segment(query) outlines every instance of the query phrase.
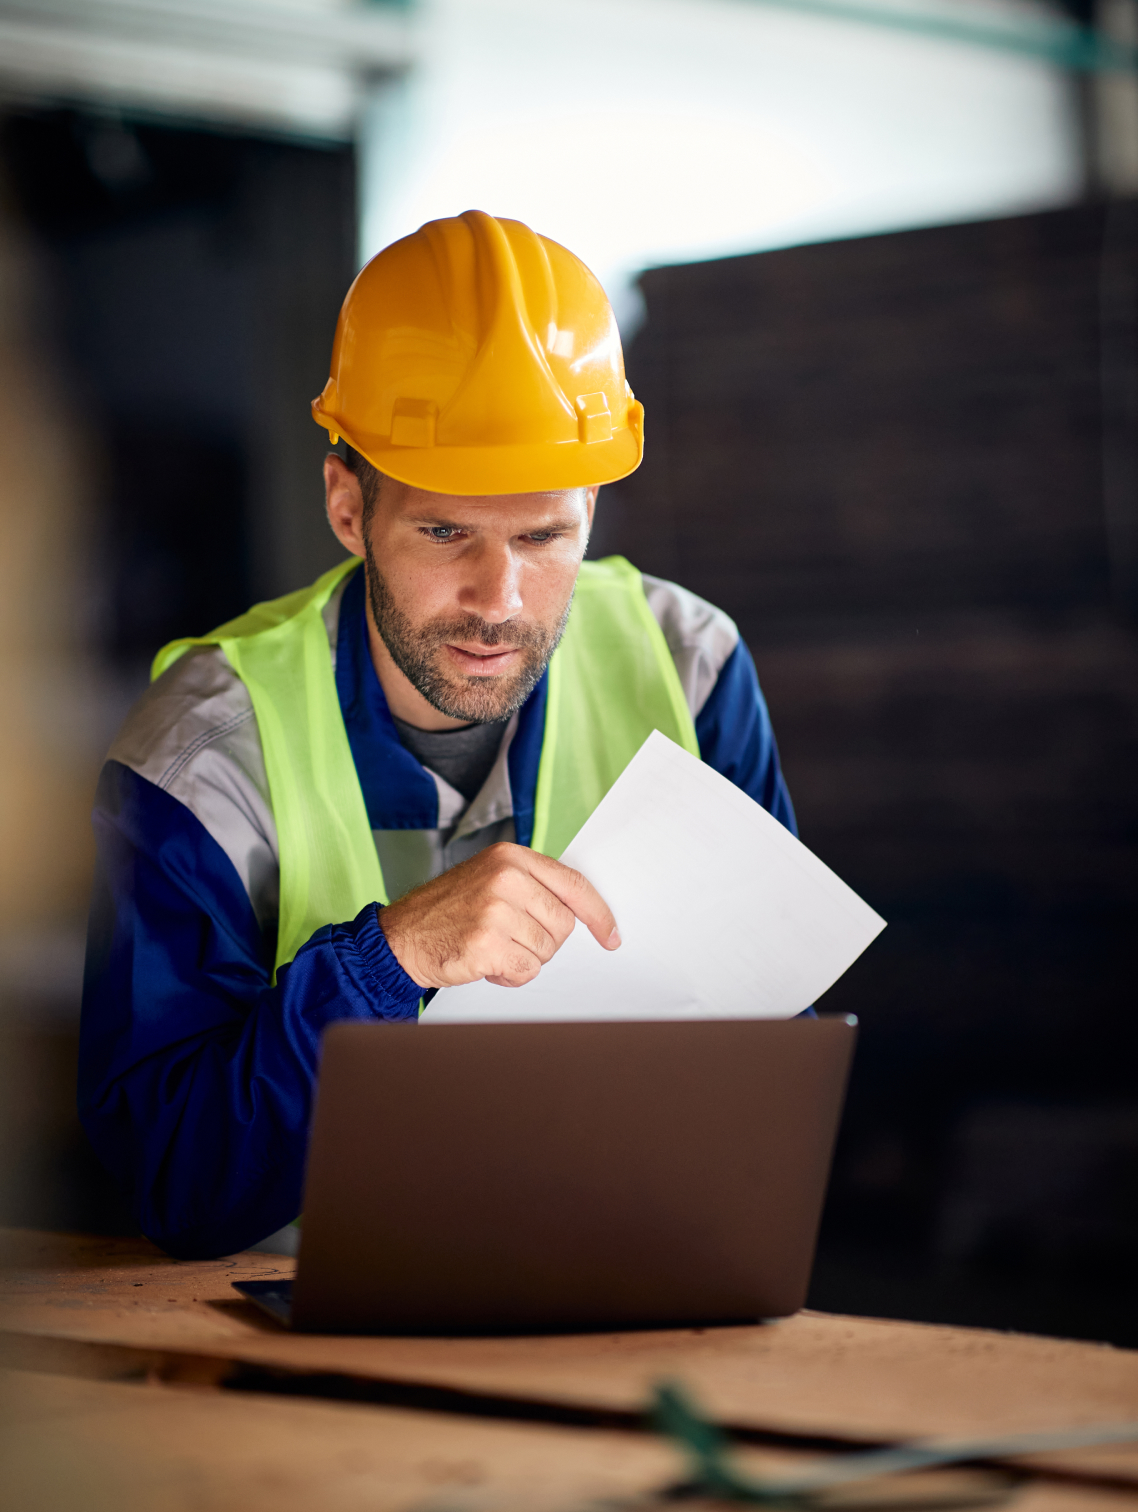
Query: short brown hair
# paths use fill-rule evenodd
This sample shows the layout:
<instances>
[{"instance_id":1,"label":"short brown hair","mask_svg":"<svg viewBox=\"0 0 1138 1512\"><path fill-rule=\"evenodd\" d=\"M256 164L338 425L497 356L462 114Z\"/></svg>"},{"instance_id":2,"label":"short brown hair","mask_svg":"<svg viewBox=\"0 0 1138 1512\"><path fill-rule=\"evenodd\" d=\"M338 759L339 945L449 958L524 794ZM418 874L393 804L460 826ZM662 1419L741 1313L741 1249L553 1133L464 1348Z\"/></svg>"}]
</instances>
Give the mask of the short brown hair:
<instances>
[{"instance_id":1,"label":"short brown hair","mask_svg":"<svg viewBox=\"0 0 1138 1512\"><path fill-rule=\"evenodd\" d=\"M366 531L378 500L384 475L365 457L349 444L345 443L345 463L358 479L363 500L363 510L362 525Z\"/></svg>"}]
</instances>

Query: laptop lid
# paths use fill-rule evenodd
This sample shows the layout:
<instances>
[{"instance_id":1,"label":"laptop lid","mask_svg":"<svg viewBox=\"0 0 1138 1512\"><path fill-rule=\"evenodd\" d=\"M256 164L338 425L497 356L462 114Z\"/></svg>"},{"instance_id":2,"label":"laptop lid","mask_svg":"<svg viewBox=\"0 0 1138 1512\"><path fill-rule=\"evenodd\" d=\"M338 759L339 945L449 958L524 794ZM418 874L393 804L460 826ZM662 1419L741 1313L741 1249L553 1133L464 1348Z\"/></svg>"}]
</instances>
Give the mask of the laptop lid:
<instances>
[{"instance_id":1,"label":"laptop lid","mask_svg":"<svg viewBox=\"0 0 1138 1512\"><path fill-rule=\"evenodd\" d=\"M856 1029L850 1017L812 1019L492 1025L334 1024L325 1035L309 1159L298 1271L293 1293L293 1327L318 1332L501 1333L739 1321L789 1314L804 1302Z\"/></svg>"}]
</instances>

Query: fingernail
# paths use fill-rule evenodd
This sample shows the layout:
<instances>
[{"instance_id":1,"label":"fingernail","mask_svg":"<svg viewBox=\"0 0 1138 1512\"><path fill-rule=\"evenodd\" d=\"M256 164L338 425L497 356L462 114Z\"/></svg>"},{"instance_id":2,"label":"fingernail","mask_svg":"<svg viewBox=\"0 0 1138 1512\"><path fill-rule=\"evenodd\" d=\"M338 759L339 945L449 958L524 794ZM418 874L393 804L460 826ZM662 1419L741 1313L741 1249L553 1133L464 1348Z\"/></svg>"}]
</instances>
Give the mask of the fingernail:
<instances>
[{"instance_id":1,"label":"fingernail","mask_svg":"<svg viewBox=\"0 0 1138 1512\"><path fill-rule=\"evenodd\" d=\"M615 949L621 945L621 938L618 929L615 925L608 938L606 948Z\"/></svg>"}]
</instances>

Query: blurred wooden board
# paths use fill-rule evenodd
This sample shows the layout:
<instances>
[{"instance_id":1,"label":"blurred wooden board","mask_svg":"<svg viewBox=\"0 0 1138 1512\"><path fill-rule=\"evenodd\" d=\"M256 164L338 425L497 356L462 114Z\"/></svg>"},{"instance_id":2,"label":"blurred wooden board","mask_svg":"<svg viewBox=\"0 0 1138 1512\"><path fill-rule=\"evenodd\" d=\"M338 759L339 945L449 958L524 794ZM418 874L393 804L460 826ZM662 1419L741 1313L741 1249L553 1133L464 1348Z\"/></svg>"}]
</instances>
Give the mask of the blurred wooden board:
<instances>
[{"instance_id":1,"label":"blurred wooden board","mask_svg":"<svg viewBox=\"0 0 1138 1512\"><path fill-rule=\"evenodd\" d=\"M5 1467L0 1504L25 1512L55 1512L82 1505L84 1512L171 1512L242 1508L242 1512L378 1512L448 1499L493 1496L495 1508L551 1504L643 1493L677 1478L681 1461L667 1445L646 1435L490 1422L399 1410L80 1380L22 1371L0 1373L0 1461Z\"/></svg>"},{"instance_id":2,"label":"blurred wooden board","mask_svg":"<svg viewBox=\"0 0 1138 1512\"><path fill-rule=\"evenodd\" d=\"M680 1380L709 1412L732 1427L809 1438L872 1442L918 1437L962 1437L1016 1430L1040 1430L1138 1418L1138 1352L1030 1336L804 1313L772 1325L534 1338L457 1339L294 1336L278 1328L231 1292L232 1280L288 1274L293 1263L255 1253L213 1262L176 1263L145 1242L11 1232L7 1237L7 1272L0 1281L0 1317L9 1357L21 1365L111 1377L145 1368L171 1379L221 1380L231 1366L266 1368L300 1377L324 1376L433 1389L518 1405L519 1414L570 1411L623 1415L633 1424L657 1380ZM1052 1456L1052 1463L1138 1486L1138 1445Z\"/></svg>"},{"instance_id":3,"label":"blurred wooden board","mask_svg":"<svg viewBox=\"0 0 1138 1512\"><path fill-rule=\"evenodd\" d=\"M482 1421L409 1411L90 1381L28 1372L0 1372L0 1461L4 1466L3 1505L29 1512L60 1512L79 1505L87 1512L282 1512L470 1512L592 1512L674 1507L656 1496L682 1476L682 1463L671 1447L645 1434ZM1138 1494L1033 1482L1020 1486L1009 1499L1016 1512L1101 1512L1138 1507ZM906 1489L920 1491L940 1508L954 1503L946 1493L961 1486L961 1472L907 1478ZM802 1465L803 1456L747 1450L740 1459L750 1472L785 1473ZM684 1501L691 1512L702 1512L707 1502ZM874 1497L879 1512L891 1502Z\"/></svg>"}]
</instances>

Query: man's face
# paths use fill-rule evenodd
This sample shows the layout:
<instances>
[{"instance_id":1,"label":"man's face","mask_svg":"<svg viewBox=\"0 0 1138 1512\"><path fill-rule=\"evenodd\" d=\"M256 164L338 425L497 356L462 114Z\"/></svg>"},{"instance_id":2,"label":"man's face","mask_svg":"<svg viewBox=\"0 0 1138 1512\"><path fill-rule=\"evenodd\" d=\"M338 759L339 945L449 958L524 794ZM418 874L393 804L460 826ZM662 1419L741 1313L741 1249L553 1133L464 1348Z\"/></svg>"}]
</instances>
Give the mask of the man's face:
<instances>
[{"instance_id":1,"label":"man's face","mask_svg":"<svg viewBox=\"0 0 1138 1512\"><path fill-rule=\"evenodd\" d=\"M435 710L453 719L483 723L505 719L520 708L542 675L564 629L592 517L596 489L481 497L450 496L424 491L384 478L364 535L369 600L376 627L396 666Z\"/></svg>"}]
</instances>

